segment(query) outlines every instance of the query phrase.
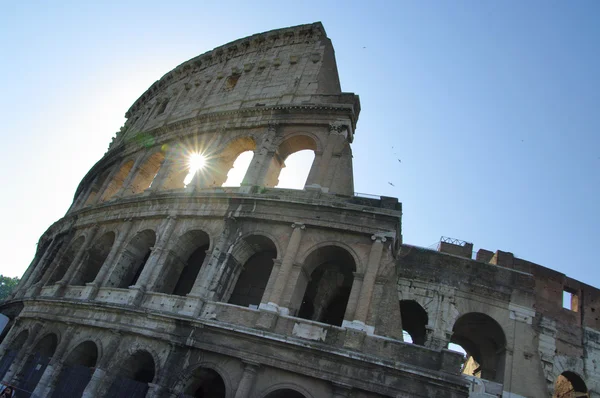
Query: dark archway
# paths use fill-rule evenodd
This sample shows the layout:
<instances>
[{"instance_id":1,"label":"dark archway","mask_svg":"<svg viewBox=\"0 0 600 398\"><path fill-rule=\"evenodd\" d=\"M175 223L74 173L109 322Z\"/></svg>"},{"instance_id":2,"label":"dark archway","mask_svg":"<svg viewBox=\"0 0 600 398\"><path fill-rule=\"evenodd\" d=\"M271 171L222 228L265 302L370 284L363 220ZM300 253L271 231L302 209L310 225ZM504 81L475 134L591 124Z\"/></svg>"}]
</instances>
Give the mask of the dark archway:
<instances>
[{"instance_id":1,"label":"dark archway","mask_svg":"<svg viewBox=\"0 0 600 398\"><path fill-rule=\"evenodd\" d=\"M312 270L309 283L299 280L296 289L306 288L298 314L299 317L338 326L342 325L353 281L353 274L357 269L353 258L350 253L341 247L333 246L325 246L314 251L305 259L304 268L308 273Z\"/></svg>"},{"instance_id":2,"label":"dark archway","mask_svg":"<svg viewBox=\"0 0 600 398\"><path fill-rule=\"evenodd\" d=\"M428 315L424 308L414 300L401 300L400 304L402 327L410 336L414 344L424 346L427 335L426 326L428 323Z\"/></svg>"},{"instance_id":3,"label":"dark archway","mask_svg":"<svg viewBox=\"0 0 600 398\"><path fill-rule=\"evenodd\" d=\"M115 240L115 236L114 232L107 232L94 242L94 244L89 249L83 260L83 264L78 275L75 275L72 281L71 285L84 285L87 283L93 282L109 254Z\"/></svg>"},{"instance_id":4,"label":"dark archway","mask_svg":"<svg viewBox=\"0 0 600 398\"><path fill-rule=\"evenodd\" d=\"M553 398L572 398L589 397L588 389L585 383L581 377L577 374L570 371L566 371L557 377L555 384L555 388Z\"/></svg>"},{"instance_id":5,"label":"dark archway","mask_svg":"<svg viewBox=\"0 0 600 398\"><path fill-rule=\"evenodd\" d=\"M151 253L151 250L156 241L156 236L153 230L148 229L138 233L132 238L120 257L106 285L112 287L125 288L135 285Z\"/></svg>"},{"instance_id":6,"label":"dark archway","mask_svg":"<svg viewBox=\"0 0 600 398\"><path fill-rule=\"evenodd\" d=\"M119 374L114 381L111 386L106 397L117 398L141 398L145 397L149 387L148 383L151 383L154 379L156 371L154 360L151 354L146 351L141 350L136 352L123 362L120 367Z\"/></svg>"},{"instance_id":7,"label":"dark archway","mask_svg":"<svg viewBox=\"0 0 600 398\"><path fill-rule=\"evenodd\" d=\"M221 376L213 369L202 367L198 367L193 372L191 377L186 384L184 391L184 397L205 398L226 398L226 389L225 384Z\"/></svg>"},{"instance_id":8,"label":"dark archway","mask_svg":"<svg viewBox=\"0 0 600 398\"><path fill-rule=\"evenodd\" d=\"M18 387L22 390L18 395L28 397L35 389L40 379L56 350L58 339L56 335L52 333L46 335L38 341L33 351L34 353L28 357L18 377L19 381Z\"/></svg>"},{"instance_id":9,"label":"dark archway","mask_svg":"<svg viewBox=\"0 0 600 398\"><path fill-rule=\"evenodd\" d=\"M70 244L66 251L58 261L58 264L54 268L47 271L52 273L48 279L46 285L51 285L57 282L62 279L72 263L85 241L85 237L80 236Z\"/></svg>"},{"instance_id":10,"label":"dark archway","mask_svg":"<svg viewBox=\"0 0 600 398\"><path fill-rule=\"evenodd\" d=\"M0 361L0 381L9 369L17 355L19 351L24 345L30 333L26 330L22 330L16 337L8 346L6 351L5 351L4 355Z\"/></svg>"},{"instance_id":11,"label":"dark archway","mask_svg":"<svg viewBox=\"0 0 600 398\"><path fill-rule=\"evenodd\" d=\"M247 307L250 306L258 306L262 299L273 268L274 260L277 256L277 250L275 244L267 237L260 235L253 235L243 239L239 245L243 247L235 251L234 256L237 256L236 261L243 265L240 272L231 295L228 302L234 304Z\"/></svg>"},{"instance_id":12,"label":"dark archway","mask_svg":"<svg viewBox=\"0 0 600 398\"><path fill-rule=\"evenodd\" d=\"M98 349L95 343L91 341L87 341L78 345L69 355L65 360L55 388L52 397L57 398L68 397L77 398L81 397L85 389L91 378L98 359Z\"/></svg>"},{"instance_id":13,"label":"dark archway","mask_svg":"<svg viewBox=\"0 0 600 398\"><path fill-rule=\"evenodd\" d=\"M289 389L281 389L272 392L266 395L264 398L306 398L303 394L295 390Z\"/></svg>"},{"instance_id":14,"label":"dark archway","mask_svg":"<svg viewBox=\"0 0 600 398\"><path fill-rule=\"evenodd\" d=\"M190 293L206 256L206 252L209 247L209 235L200 229L187 232L180 237L170 251L165 264L166 275L157 286L157 290L164 293L184 296Z\"/></svg>"},{"instance_id":15,"label":"dark archway","mask_svg":"<svg viewBox=\"0 0 600 398\"><path fill-rule=\"evenodd\" d=\"M506 340L505 335L501 327L494 319L487 315L482 313L468 313L460 317L454 324L451 342L460 346L466 351L468 358L463 372L492 381L502 383L504 378L505 353L506 349Z\"/></svg>"}]
</instances>

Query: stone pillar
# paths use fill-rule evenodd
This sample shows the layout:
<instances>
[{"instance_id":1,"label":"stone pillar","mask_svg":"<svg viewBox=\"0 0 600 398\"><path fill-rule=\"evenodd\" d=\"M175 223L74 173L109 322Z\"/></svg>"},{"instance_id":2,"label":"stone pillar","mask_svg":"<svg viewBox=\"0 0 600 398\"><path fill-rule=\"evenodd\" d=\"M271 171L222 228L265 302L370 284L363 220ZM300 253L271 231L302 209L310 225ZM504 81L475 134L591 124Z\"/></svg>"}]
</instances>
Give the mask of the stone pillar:
<instances>
[{"instance_id":1,"label":"stone pillar","mask_svg":"<svg viewBox=\"0 0 600 398\"><path fill-rule=\"evenodd\" d=\"M358 302L361 288L363 282L364 274L355 272L353 274L353 282L345 313L344 318L344 322L351 322L354 318L354 316Z\"/></svg>"},{"instance_id":2,"label":"stone pillar","mask_svg":"<svg viewBox=\"0 0 600 398\"><path fill-rule=\"evenodd\" d=\"M278 124L274 122L269 123L265 132L261 137L261 141L257 145L252 159L245 176L241 185L246 186L265 185L264 180L275 153L273 150L273 142L277 133Z\"/></svg>"},{"instance_id":3,"label":"stone pillar","mask_svg":"<svg viewBox=\"0 0 600 398\"><path fill-rule=\"evenodd\" d=\"M124 196L134 178L136 177L139 171L140 166L142 162L145 158L145 156L139 156L135 161L129 173L125 179L119 191L115 194L113 198L120 198Z\"/></svg>"},{"instance_id":4,"label":"stone pillar","mask_svg":"<svg viewBox=\"0 0 600 398\"><path fill-rule=\"evenodd\" d=\"M152 182L150 187L145 190L146 193L154 193L160 191L164 185L165 181L170 174L175 164L172 151L165 154L165 159L162 163L157 174Z\"/></svg>"},{"instance_id":5,"label":"stone pillar","mask_svg":"<svg viewBox=\"0 0 600 398\"><path fill-rule=\"evenodd\" d=\"M354 317L353 324L358 328L364 330L372 329L365 325L373 294L373 290L379 267L386 239L384 236L374 235L372 237L373 242L369 256L367 267L361 287L359 298ZM374 330L370 330L371 334Z\"/></svg>"},{"instance_id":6,"label":"stone pillar","mask_svg":"<svg viewBox=\"0 0 600 398\"><path fill-rule=\"evenodd\" d=\"M67 250L73 242L71 242L61 246L51 263L47 268L46 272L42 275L40 281L39 281L33 285L34 289L30 292L30 296L33 297L37 296L40 292L42 288L47 282L55 271L55 267L61 262L62 258ZM36 276L31 278L34 280L38 277Z\"/></svg>"},{"instance_id":7,"label":"stone pillar","mask_svg":"<svg viewBox=\"0 0 600 398\"><path fill-rule=\"evenodd\" d=\"M104 350L100 361L94 371L91 378L82 395L82 398L104 397L116 375L116 371L111 373L107 371L118 348L122 339L120 332L116 331L112 331L113 336Z\"/></svg>"},{"instance_id":8,"label":"stone pillar","mask_svg":"<svg viewBox=\"0 0 600 398\"><path fill-rule=\"evenodd\" d=\"M163 268L164 262L160 262L166 247L168 244L177 222L177 218L174 216L168 215L159 228L159 239L153 248L150 256L146 262L135 286L138 287L152 289L156 283L157 278L163 273Z\"/></svg>"},{"instance_id":9,"label":"stone pillar","mask_svg":"<svg viewBox=\"0 0 600 398\"><path fill-rule=\"evenodd\" d=\"M307 273L302 264L294 263L290 272L285 289L279 303L280 307L286 308L289 315L295 316L300 308L305 291L311 279L310 274Z\"/></svg>"},{"instance_id":10,"label":"stone pillar","mask_svg":"<svg viewBox=\"0 0 600 398\"><path fill-rule=\"evenodd\" d=\"M256 376L258 370L260 365L257 363L249 362L244 362L245 365L243 374L241 379L238 385L234 398L248 398L253 387Z\"/></svg>"},{"instance_id":11,"label":"stone pillar","mask_svg":"<svg viewBox=\"0 0 600 398\"><path fill-rule=\"evenodd\" d=\"M333 159L334 155L341 151L347 139L346 127L337 123L332 123L329 127L329 135L323 151L318 160L316 155L313 163L314 171L312 167L306 184L309 189L320 189L324 192L329 192L329 182L335 173L336 165Z\"/></svg>"},{"instance_id":12,"label":"stone pillar","mask_svg":"<svg viewBox=\"0 0 600 398\"><path fill-rule=\"evenodd\" d=\"M323 153L322 151L315 151L315 156L308 175L306 180L304 190L316 190L320 191L321 187L319 179L319 172L321 165Z\"/></svg>"},{"instance_id":13,"label":"stone pillar","mask_svg":"<svg viewBox=\"0 0 600 398\"><path fill-rule=\"evenodd\" d=\"M32 348L32 345L36 338L39 332L42 328L42 324L37 323L29 329L29 334L25 342L17 354L10 367L2 379L4 384L12 384L11 381L16 374L20 371L26 360Z\"/></svg>"},{"instance_id":14,"label":"stone pillar","mask_svg":"<svg viewBox=\"0 0 600 398\"><path fill-rule=\"evenodd\" d=\"M133 219L124 219L123 226L108 255L101 267L93 282L87 283L86 284L87 289L82 297L84 299L93 300L97 295L99 288L103 286L111 270L116 265L115 260L122 249L125 242L133 226Z\"/></svg>"},{"instance_id":15,"label":"stone pillar","mask_svg":"<svg viewBox=\"0 0 600 398\"><path fill-rule=\"evenodd\" d=\"M51 396L60 375L63 365L62 360L68 346L71 342L75 329L73 326L69 326L56 349L49 364L48 364L37 385L31 396L47 397Z\"/></svg>"},{"instance_id":16,"label":"stone pillar","mask_svg":"<svg viewBox=\"0 0 600 398\"><path fill-rule=\"evenodd\" d=\"M261 299L261 304L267 304L270 297L272 293L273 286L275 283L279 273L281 265L281 260L277 260L273 259L273 265L265 290Z\"/></svg>"},{"instance_id":17,"label":"stone pillar","mask_svg":"<svg viewBox=\"0 0 600 398\"><path fill-rule=\"evenodd\" d=\"M293 230L281 263L279 273L273 287L268 303L264 308L271 311L280 312L279 304L288 281L294 262L298 250L301 242L302 232L306 226L302 223L296 222L291 226ZM287 313L287 309L282 309L283 313Z\"/></svg>"},{"instance_id":18,"label":"stone pillar","mask_svg":"<svg viewBox=\"0 0 600 398\"><path fill-rule=\"evenodd\" d=\"M69 283L73 280L74 276L76 277L86 262L87 258L85 258L89 252L99 228L99 224L94 224L87 235L84 243L76 254L75 256L61 280L60 280L55 283L61 287L56 291L55 296L61 296L64 292L64 290Z\"/></svg>"},{"instance_id":19,"label":"stone pillar","mask_svg":"<svg viewBox=\"0 0 600 398\"><path fill-rule=\"evenodd\" d=\"M108 187L112 182L115 176L120 170L121 166L123 165L119 163L112 166L113 168L110 172L107 177L103 183L96 196L91 204L96 204L100 202L105 192Z\"/></svg>"}]
</instances>

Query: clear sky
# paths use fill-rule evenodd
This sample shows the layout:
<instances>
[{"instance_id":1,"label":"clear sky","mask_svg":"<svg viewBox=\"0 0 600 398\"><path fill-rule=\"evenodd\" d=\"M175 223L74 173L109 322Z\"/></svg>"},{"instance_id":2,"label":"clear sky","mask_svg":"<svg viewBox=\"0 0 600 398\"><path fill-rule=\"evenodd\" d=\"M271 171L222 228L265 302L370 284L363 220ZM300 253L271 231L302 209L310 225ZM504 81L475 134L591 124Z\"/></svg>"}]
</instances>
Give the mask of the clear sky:
<instances>
[{"instance_id":1,"label":"clear sky","mask_svg":"<svg viewBox=\"0 0 600 398\"><path fill-rule=\"evenodd\" d=\"M403 242L428 247L444 235L473 242L476 249L503 250L600 287L600 268L596 251L600 228L600 22L600 2L591 0L572 2L542 1L338 1L258 1L3 2L0 18L0 88L0 132L5 153L0 159L2 226L0 230L0 274L20 276L31 261L40 235L67 211L79 181L106 150L130 105L156 80L182 62L222 44L257 32L321 20L335 47L342 88L360 95L362 108L354 145L355 191L397 197L404 203Z\"/></svg>"}]
</instances>

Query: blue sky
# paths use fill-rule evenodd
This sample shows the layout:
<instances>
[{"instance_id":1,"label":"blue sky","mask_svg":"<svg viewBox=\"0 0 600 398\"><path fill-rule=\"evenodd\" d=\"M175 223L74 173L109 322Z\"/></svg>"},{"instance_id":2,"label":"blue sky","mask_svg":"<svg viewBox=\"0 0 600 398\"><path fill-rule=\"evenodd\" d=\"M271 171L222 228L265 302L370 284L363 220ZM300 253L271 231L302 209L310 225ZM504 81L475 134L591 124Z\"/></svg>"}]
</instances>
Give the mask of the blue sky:
<instances>
[{"instance_id":1,"label":"blue sky","mask_svg":"<svg viewBox=\"0 0 600 398\"><path fill-rule=\"evenodd\" d=\"M113 135L124 122L124 112L157 79L183 61L237 38L276 28L321 20L334 45L343 89L361 96L362 111L353 147L356 191L398 197L404 204L403 229L405 243L429 247L443 235L474 242L476 248L504 250L600 287L600 274L596 252L600 215L597 207L600 184L600 3L594 1L560 2L551 1L359 2L302 1L206 2L55 2L4 3L0 19L1 136L5 155L0 158L3 220L0 236L0 274L20 276L32 259L39 236L67 211L79 181L105 151Z\"/></svg>"}]
</instances>

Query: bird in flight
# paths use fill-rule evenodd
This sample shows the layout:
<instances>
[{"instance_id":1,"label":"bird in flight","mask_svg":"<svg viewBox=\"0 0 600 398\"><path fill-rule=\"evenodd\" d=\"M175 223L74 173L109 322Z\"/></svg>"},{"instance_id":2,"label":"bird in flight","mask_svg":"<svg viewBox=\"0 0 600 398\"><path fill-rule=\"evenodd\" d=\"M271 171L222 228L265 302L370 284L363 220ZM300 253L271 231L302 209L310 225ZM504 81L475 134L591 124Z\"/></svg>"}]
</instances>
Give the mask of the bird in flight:
<instances>
[{"instance_id":1,"label":"bird in flight","mask_svg":"<svg viewBox=\"0 0 600 398\"><path fill-rule=\"evenodd\" d=\"M389 182L388 183L388 184L394 187L396 186L392 183L390 182Z\"/></svg>"}]
</instances>

